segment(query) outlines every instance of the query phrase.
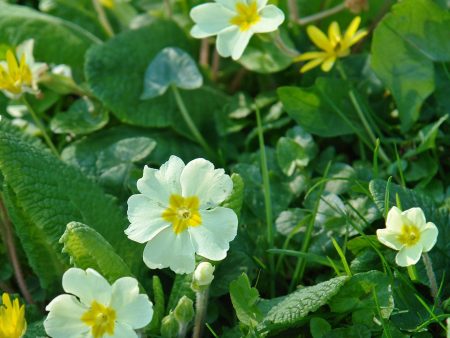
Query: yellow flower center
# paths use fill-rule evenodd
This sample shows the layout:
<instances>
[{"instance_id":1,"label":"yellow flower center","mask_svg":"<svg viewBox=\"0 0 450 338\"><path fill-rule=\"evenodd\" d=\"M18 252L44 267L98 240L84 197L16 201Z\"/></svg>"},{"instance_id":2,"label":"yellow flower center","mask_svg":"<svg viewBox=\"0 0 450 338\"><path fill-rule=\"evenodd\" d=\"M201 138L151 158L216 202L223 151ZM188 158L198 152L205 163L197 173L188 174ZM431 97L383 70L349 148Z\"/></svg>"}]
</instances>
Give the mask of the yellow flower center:
<instances>
[{"instance_id":1,"label":"yellow flower center","mask_svg":"<svg viewBox=\"0 0 450 338\"><path fill-rule=\"evenodd\" d=\"M236 3L236 9L237 15L230 19L230 23L239 27L241 31L247 31L251 26L255 24L260 20L260 16L258 13L257 5L256 1L253 1L248 4L244 2L240 2Z\"/></svg>"},{"instance_id":2,"label":"yellow flower center","mask_svg":"<svg viewBox=\"0 0 450 338\"><path fill-rule=\"evenodd\" d=\"M402 228L401 233L398 238L399 241L406 246L412 246L416 244L420 239L421 236L420 231L415 225L403 225Z\"/></svg>"},{"instance_id":3,"label":"yellow flower center","mask_svg":"<svg viewBox=\"0 0 450 338\"><path fill-rule=\"evenodd\" d=\"M12 50L8 50L6 54L7 70L0 64L0 89L6 90L14 94L18 94L22 93L22 85L31 86L32 82L32 74L29 67L26 63L26 59L24 53L22 56L19 64Z\"/></svg>"},{"instance_id":4,"label":"yellow flower center","mask_svg":"<svg viewBox=\"0 0 450 338\"><path fill-rule=\"evenodd\" d=\"M91 308L82 315L81 320L87 325L91 327L92 335L94 338L98 338L102 337L106 333L113 336L115 327L116 313L113 308L105 306L95 301L92 301Z\"/></svg>"},{"instance_id":5,"label":"yellow flower center","mask_svg":"<svg viewBox=\"0 0 450 338\"><path fill-rule=\"evenodd\" d=\"M178 234L186 230L190 226L194 227L200 225L202 221L200 216L199 209L200 202L197 196L185 197L179 196L181 195L171 194L169 201L169 205L167 209L162 213L162 218L167 221L171 223L173 227L173 231Z\"/></svg>"},{"instance_id":6,"label":"yellow flower center","mask_svg":"<svg viewBox=\"0 0 450 338\"><path fill-rule=\"evenodd\" d=\"M27 325L25 319L25 309L24 305L20 306L17 298L12 303L8 294L4 293L2 296L2 305L0 305L0 338L20 338L25 333Z\"/></svg>"}]
</instances>

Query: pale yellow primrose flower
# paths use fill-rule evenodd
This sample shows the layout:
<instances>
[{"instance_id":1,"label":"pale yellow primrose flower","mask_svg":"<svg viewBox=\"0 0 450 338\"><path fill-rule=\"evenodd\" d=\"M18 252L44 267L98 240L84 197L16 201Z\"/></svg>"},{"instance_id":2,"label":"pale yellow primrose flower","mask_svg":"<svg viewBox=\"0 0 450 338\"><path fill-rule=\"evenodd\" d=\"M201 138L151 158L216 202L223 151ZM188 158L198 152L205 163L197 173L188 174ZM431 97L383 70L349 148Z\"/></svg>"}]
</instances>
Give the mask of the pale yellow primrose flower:
<instances>
[{"instance_id":1,"label":"pale yellow primrose flower","mask_svg":"<svg viewBox=\"0 0 450 338\"><path fill-rule=\"evenodd\" d=\"M25 92L35 94L39 93L37 84L41 76L48 68L45 63L34 62L33 54L34 40L30 39L25 41L16 48L16 52L10 49L6 53L6 61L0 61L0 89L8 98L17 99Z\"/></svg>"},{"instance_id":2,"label":"pale yellow primrose flower","mask_svg":"<svg viewBox=\"0 0 450 338\"><path fill-rule=\"evenodd\" d=\"M205 286L210 285L213 279L214 279L214 275L213 275L215 268L211 263L207 262L201 262L197 267L194 272L193 279L194 283L195 283L200 286Z\"/></svg>"},{"instance_id":3,"label":"pale yellow primrose flower","mask_svg":"<svg viewBox=\"0 0 450 338\"><path fill-rule=\"evenodd\" d=\"M19 305L19 300L15 298L13 302L8 294L3 292L2 299L2 303L0 306L0 338L18 338L22 337L25 333L27 326L25 319L25 305Z\"/></svg>"},{"instance_id":4,"label":"pale yellow primrose flower","mask_svg":"<svg viewBox=\"0 0 450 338\"><path fill-rule=\"evenodd\" d=\"M427 252L431 250L437 241L438 230L434 223L430 222L427 223L422 209L418 208L412 208L402 212L396 207L392 207L388 213L386 223L386 229L381 229L377 230L377 236L379 241L383 244L395 250L400 250L396 256L396 263L400 266L404 267L416 264L419 260L423 252Z\"/></svg>"},{"instance_id":5,"label":"pale yellow primrose flower","mask_svg":"<svg viewBox=\"0 0 450 338\"><path fill-rule=\"evenodd\" d=\"M223 57L232 57L235 61L241 57L253 34L258 33L267 33L277 30L284 20L284 14L280 9L273 5L267 5L267 0L215 0L215 2L198 5L191 10L190 15L195 24L191 31L191 35L196 38L204 38L217 35L216 47L219 54Z\"/></svg>"},{"instance_id":6,"label":"pale yellow primrose flower","mask_svg":"<svg viewBox=\"0 0 450 338\"><path fill-rule=\"evenodd\" d=\"M302 61L311 60L302 67L300 71L303 73L308 71L320 65L322 70L326 72L331 70L337 58L341 58L350 55L350 47L367 35L367 31L363 30L358 30L361 20L359 16L353 19L343 36L342 36L338 22L332 22L328 29L328 37L320 30L315 26L312 25L307 27L307 33L313 43L323 51L306 52L293 60L296 61Z\"/></svg>"},{"instance_id":7,"label":"pale yellow primrose flower","mask_svg":"<svg viewBox=\"0 0 450 338\"><path fill-rule=\"evenodd\" d=\"M46 333L53 338L76 338L80 337L99 338L103 337L114 338L138 338L135 329L142 328L149 324L153 315L152 304L146 294L139 294L139 288L137 280L131 277L124 277L117 280L111 285L99 273L92 269L83 270L76 268L71 268L64 273L62 283L64 291L68 293L56 297L46 308L49 313L44 323Z\"/></svg>"},{"instance_id":8,"label":"pale yellow primrose flower","mask_svg":"<svg viewBox=\"0 0 450 338\"><path fill-rule=\"evenodd\" d=\"M129 239L141 243L147 243L143 255L144 262L149 268L158 269L169 267L175 272L180 274L193 272L195 267L195 253L212 260L220 260L224 259L229 248L229 242L235 238L237 231L238 219L233 210L219 206L231 193L233 186L231 178L221 169L215 169L213 163L201 158L193 160L186 164L179 158L172 155L169 160L161 166L159 170L145 167L143 177L136 183L140 194L132 195L128 200L128 218L131 224L125 231Z\"/></svg>"}]
</instances>

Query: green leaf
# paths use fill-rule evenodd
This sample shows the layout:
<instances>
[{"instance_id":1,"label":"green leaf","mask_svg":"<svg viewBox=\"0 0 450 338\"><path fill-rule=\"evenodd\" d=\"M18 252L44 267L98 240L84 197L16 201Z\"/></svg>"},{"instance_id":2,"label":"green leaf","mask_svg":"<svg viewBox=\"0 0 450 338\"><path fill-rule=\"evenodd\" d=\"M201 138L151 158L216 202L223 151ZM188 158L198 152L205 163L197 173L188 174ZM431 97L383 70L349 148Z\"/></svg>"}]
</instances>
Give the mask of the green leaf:
<instances>
[{"instance_id":1,"label":"green leaf","mask_svg":"<svg viewBox=\"0 0 450 338\"><path fill-rule=\"evenodd\" d=\"M158 276L154 275L152 281L154 299L153 303L154 303L153 311L154 309L152 320L148 328L147 332L154 334L158 334L161 326L161 321L164 316L165 312L165 302L164 291L160 280Z\"/></svg>"},{"instance_id":2,"label":"green leaf","mask_svg":"<svg viewBox=\"0 0 450 338\"><path fill-rule=\"evenodd\" d=\"M109 118L107 110L103 108L100 104L86 97L76 100L69 108L68 111L63 112L59 112L51 119L50 127L53 132L57 134L64 134L66 133L78 135L87 134L100 129L108 123Z\"/></svg>"},{"instance_id":3,"label":"green leaf","mask_svg":"<svg viewBox=\"0 0 450 338\"><path fill-rule=\"evenodd\" d=\"M335 329L327 333L322 337L325 338L371 338L372 336L371 332L369 328L363 325L359 324L348 327Z\"/></svg>"},{"instance_id":4,"label":"green leaf","mask_svg":"<svg viewBox=\"0 0 450 338\"><path fill-rule=\"evenodd\" d=\"M192 291L191 286L192 278L192 274L178 275L178 273L175 277L167 305L166 313L172 310L174 310L180 299L184 296L186 296L193 300L195 299L195 293Z\"/></svg>"},{"instance_id":5,"label":"green leaf","mask_svg":"<svg viewBox=\"0 0 450 338\"><path fill-rule=\"evenodd\" d=\"M378 310L384 319L388 319L394 308L394 302L392 292L392 288L389 277L379 271L374 270L353 275L346 284L339 292L336 296L332 298L329 304L332 312L339 313L352 313L352 319L354 324L363 324L369 327L376 326L375 321L380 321ZM377 310L377 302L379 306Z\"/></svg>"},{"instance_id":6,"label":"green leaf","mask_svg":"<svg viewBox=\"0 0 450 338\"><path fill-rule=\"evenodd\" d=\"M325 282L320 283L316 285L302 288L286 296L286 298L280 302L270 310L258 327L262 331L268 330L270 331L275 329L280 330L298 326L310 312L314 312L329 301L341 288L349 277L343 276L341 277L336 277Z\"/></svg>"},{"instance_id":7,"label":"green leaf","mask_svg":"<svg viewBox=\"0 0 450 338\"><path fill-rule=\"evenodd\" d=\"M25 335L24 334L23 338L30 338L43 337L47 337L43 323L43 321L38 321L27 325L27 329Z\"/></svg>"},{"instance_id":8,"label":"green leaf","mask_svg":"<svg viewBox=\"0 0 450 338\"><path fill-rule=\"evenodd\" d=\"M76 222L70 222L60 240L63 245L62 252L68 254L72 265L82 269L93 268L105 277L111 283L122 277L131 276L130 269L120 256L116 252L112 246L98 232L86 225Z\"/></svg>"},{"instance_id":9,"label":"green leaf","mask_svg":"<svg viewBox=\"0 0 450 338\"><path fill-rule=\"evenodd\" d=\"M310 324L310 331L313 338L323 338L325 334L331 331L331 326L325 319L318 317L316 317L311 319Z\"/></svg>"},{"instance_id":10,"label":"green leaf","mask_svg":"<svg viewBox=\"0 0 450 338\"><path fill-rule=\"evenodd\" d=\"M389 205L385 207L385 199L387 182L382 180L374 180L370 182L369 188L375 203L380 210L382 214L385 214L385 208L389 209L396 204L396 196L399 196L403 211L415 207L420 207L423 211L428 222L433 222L438 229L439 233L435 247L429 253L433 263L433 269L436 274L437 281L442 280L443 276L450 276L450 266L448 263L450 259L450 216L447 207L440 208L433 200L426 196L412 190L404 188L392 183L389 186ZM423 262L419 261L416 265L419 275L420 281L427 285L429 283ZM443 288L443 296L450 295L450 290Z\"/></svg>"},{"instance_id":11,"label":"green leaf","mask_svg":"<svg viewBox=\"0 0 450 338\"><path fill-rule=\"evenodd\" d=\"M450 24L450 13L444 10L431 0L410 0L401 2L392 7L391 13L385 16L375 30L372 45L372 67L377 75L390 90L397 104L400 116L402 130L407 131L419 117L420 110L424 101L435 89L433 62L445 62L450 61L450 41L448 37L448 28Z\"/></svg>"},{"instance_id":12,"label":"green leaf","mask_svg":"<svg viewBox=\"0 0 450 338\"><path fill-rule=\"evenodd\" d=\"M147 100L164 94L171 84L179 88L190 90L201 87L203 83L203 79L194 60L190 56L180 48L166 47L158 53L154 59L152 60L145 73L144 84L144 89L140 100Z\"/></svg>"},{"instance_id":13,"label":"green leaf","mask_svg":"<svg viewBox=\"0 0 450 338\"><path fill-rule=\"evenodd\" d=\"M239 63L249 70L257 73L266 74L278 72L286 68L292 64L292 57L287 55L277 47L272 38L273 37L263 37L257 34L250 42L241 58L239 59ZM286 31L281 31L284 44L293 49L294 45Z\"/></svg>"},{"instance_id":14,"label":"green leaf","mask_svg":"<svg viewBox=\"0 0 450 338\"><path fill-rule=\"evenodd\" d=\"M251 327L255 327L261 321L263 317L261 312L257 306L257 302L259 301L259 291L255 288L251 287L250 282L246 274L242 272L242 275L237 279L230 283L230 294L231 300L237 316L240 322L246 325Z\"/></svg>"},{"instance_id":15,"label":"green leaf","mask_svg":"<svg viewBox=\"0 0 450 338\"><path fill-rule=\"evenodd\" d=\"M232 209L238 216L239 217L241 210L243 202L244 194L244 182L242 178L239 174L235 173L234 172L231 176L231 177L233 184L233 189L229 197L223 202L222 206L228 208Z\"/></svg>"},{"instance_id":16,"label":"green leaf","mask_svg":"<svg viewBox=\"0 0 450 338\"><path fill-rule=\"evenodd\" d=\"M278 95L287 113L300 125L308 132L317 135L324 137L330 137L351 134L361 125L348 98L348 94L349 88L347 83L343 80L328 78L318 78L314 86L309 88L289 87L282 87L277 90ZM339 114L343 114L344 118Z\"/></svg>"},{"instance_id":17,"label":"green leaf","mask_svg":"<svg viewBox=\"0 0 450 338\"><path fill-rule=\"evenodd\" d=\"M83 73L84 55L89 46L93 44L100 43L100 40L90 33L79 26L67 21L38 12L28 7L22 6L17 6L0 3L0 43L8 44L12 46L16 46L25 40L32 38L35 39L35 43L34 58L39 61L56 64L66 64L72 67L75 78L83 78Z\"/></svg>"},{"instance_id":18,"label":"green leaf","mask_svg":"<svg viewBox=\"0 0 450 338\"><path fill-rule=\"evenodd\" d=\"M41 279L41 283L44 288L53 288L57 290L66 259L60 253L61 247L58 242L65 230L68 223L72 221L77 221L88 224L105 238L122 258L128 262L135 274L141 265L141 256L139 247L126 239L123 232L128 223L122 212L110 197L106 196L102 190L77 169L62 162L54 156L35 139L24 135L5 121L1 121L0 126L0 170L14 198L14 208L20 211L15 214L20 221L16 224L18 235L33 269ZM50 268L48 262L59 262ZM29 240L35 237L39 240ZM42 251L46 252L45 256Z\"/></svg>"}]
</instances>

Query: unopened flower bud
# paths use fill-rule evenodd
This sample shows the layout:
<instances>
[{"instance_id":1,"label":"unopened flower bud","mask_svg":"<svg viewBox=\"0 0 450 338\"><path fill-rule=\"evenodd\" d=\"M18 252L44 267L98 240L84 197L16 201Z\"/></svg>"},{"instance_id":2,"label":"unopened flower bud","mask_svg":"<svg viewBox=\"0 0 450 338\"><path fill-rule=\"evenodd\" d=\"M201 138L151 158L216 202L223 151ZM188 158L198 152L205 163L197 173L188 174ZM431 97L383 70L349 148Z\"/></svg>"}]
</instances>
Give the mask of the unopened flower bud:
<instances>
[{"instance_id":1,"label":"unopened flower bud","mask_svg":"<svg viewBox=\"0 0 450 338\"><path fill-rule=\"evenodd\" d=\"M345 0L345 5L352 13L357 14L364 10L365 11L367 11L369 7L368 0Z\"/></svg>"},{"instance_id":2,"label":"unopened flower bud","mask_svg":"<svg viewBox=\"0 0 450 338\"><path fill-rule=\"evenodd\" d=\"M197 267L193 275L193 280L191 286L194 291L200 291L200 290L208 287L211 283L214 278L214 275L213 275L215 268L213 265L208 262L201 262Z\"/></svg>"},{"instance_id":3,"label":"unopened flower bud","mask_svg":"<svg viewBox=\"0 0 450 338\"><path fill-rule=\"evenodd\" d=\"M175 316L171 311L171 313L163 318L161 322L161 336L164 338L173 338L178 337L178 333L179 331L180 325L175 317Z\"/></svg>"},{"instance_id":4,"label":"unopened flower bud","mask_svg":"<svg viewBox=\"0 0 450 338\"><path fill-rule=\"evenodd\" d=\"M194 317L194 310L193 301L189 298L185 296L183 296L179 301L173 313L180 325L184 325L189 323Z\"/></svg>"}]
</instances>

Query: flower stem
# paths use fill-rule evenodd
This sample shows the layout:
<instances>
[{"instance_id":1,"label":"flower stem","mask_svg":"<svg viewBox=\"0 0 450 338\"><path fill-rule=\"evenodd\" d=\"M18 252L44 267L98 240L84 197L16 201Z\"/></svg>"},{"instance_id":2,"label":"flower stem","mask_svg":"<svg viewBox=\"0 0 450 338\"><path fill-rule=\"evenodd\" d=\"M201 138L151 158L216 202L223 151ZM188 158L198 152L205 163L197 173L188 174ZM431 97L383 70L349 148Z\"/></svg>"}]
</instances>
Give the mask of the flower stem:
<instances>
[{"instance_id":1,"label":"flower stem","mask_svg":"<svg viewBox=\"0 0 450 338\"><path fill-rule=\"evenodd\" d=\"M14 238L12 232L12 225L10 220L5 206L0 196L0 230L4 238L6 248L10 258L17 284L23 296L28 304L34 304L34 302L26 284L14 242Z\"/></svg>"},{"instance_id":2,"label":"flower stem","mask_svg":"<svg viewBox=\"0 0 450 338\"><path fill-rule=\"evenodd\" d=\"M286 56L294 58L300 55L300 52L288 46L284 41L281 35L279 30L277 30L274 34L274 42L275 44Z\"/></svg>"},{"instance_id":3,"label":"flower stem","mask_svg":"<svg viewBox=\"0 0 450 338\"><path fill-rule=\"evenodd\" d=\"M42 133L42 137L43 136L45 141L51 150L54 154L56 156L59 158L59 154L55 146L51 140L51 139L47 133L45 127L28 101L25 96L22 96L22 101L25 105L30 113L35 123Z\"/></svg>"},{"instance_id":4,"label":"flower stem","mask_svg":"<svg viewBox=\"0 0 450 338\"><path fill-rule=\"evenodd\" d=\"M109 22L105 12L102 6L99 2L98 0L92 0L92 3L97 14L97 15L99 22L106 34L110 37L114 36L114 32Z\"/></svg>"},{"instance_id":5,"label":"flower stem","mask_svg":"<svg viewBox=\"0 0 450 338\"><path fill-rule=\"evenodd\" d=\"M311 23L325 18L338 13L346 8L344 2L333 7L320 12L306 17L300 18L296 20L296 23L300 25L306 25Z\"/></svg>"},{"instance_id":6,"label":"flower stem","mask_svg":"<svg viewBox=\"0 0 450 338\"><path fill-rule=\"evenodd\" d=\"M363 126L372 142L374 147L378 146L377 145L377 138L373 132L371 127L357 99L354 89L350 85L349 93L348 93L351 101ZM336 67L342 79L347 82L349 80L344 68L340 62L336 62ZM391 162L384 151L380 144L378 147L380 157L384 162L389 163Z\"/></svg>"},{"instance_id":7,"label":"flower stem","mask_svg":"<svg viewBox=\"0 0 450 338\"><path fill-rule=\"evenodd\" d=\"M193 334L192 338L201 338L206 317L208 302L209 291L209 287L205 289L197 292L196 293L196 310L194 326Z\"/></svg>"},{"instance_id":8,"label":"flower stem","mask_svg":"<svg viewBox=\"0 0 450 338\"><path fill-rule=\"evenodd\" d=\"M217 155L215 153L210 147L199 131L191 117L181 96L178 89L174 84L171 87L178 107L184 120L191 132L194 137L197 141L203 148L213 159L217 159Z\"/></svg>"},{"instance_id":9,"label":"flower stem","mask_svg":"<svg viewBox=\"0 0 450 338\"><path fill-rule=\"evenodd\" d=\"M264 195L266 218L267 236L268 245L269 249L274 248L274 237L273 216L271 198L270 180L269 179L267 160L264 141L263 128L259 109L257 106L256 101L254 105L256 115L258 136L260 151L260 161L262 177L263 181ZM275 286L273 276L275 264L273 254L269 252L269 261L270 283L271 296L274 297L275 295Z\"/></svg>"},{"instance_id":10,"label":"flower stem","mask_svg":"<svg viewBox=\"0 0 450 338\"><path fill-rule=\"evenodd\" d=\"M423 260L426 270L427 276L429 280L430 284L431 294L435 302L439 303L438 292L438 288L435 274L433 268L431 259L428 254L427 252L423 252L422 255Z\"/></svg>"},{"instance_id":11,"label":"flower stem","mask_svg":"<svg viewBox=\"0 0 450 338\"><path fill-rule=\"evenodd\" d=\"M417 274L416 270L415 265L409 265L411 266L407 266L407 271L410 278L410 280L414 282L418 280Z\"/></svg>"}]
</instances>

